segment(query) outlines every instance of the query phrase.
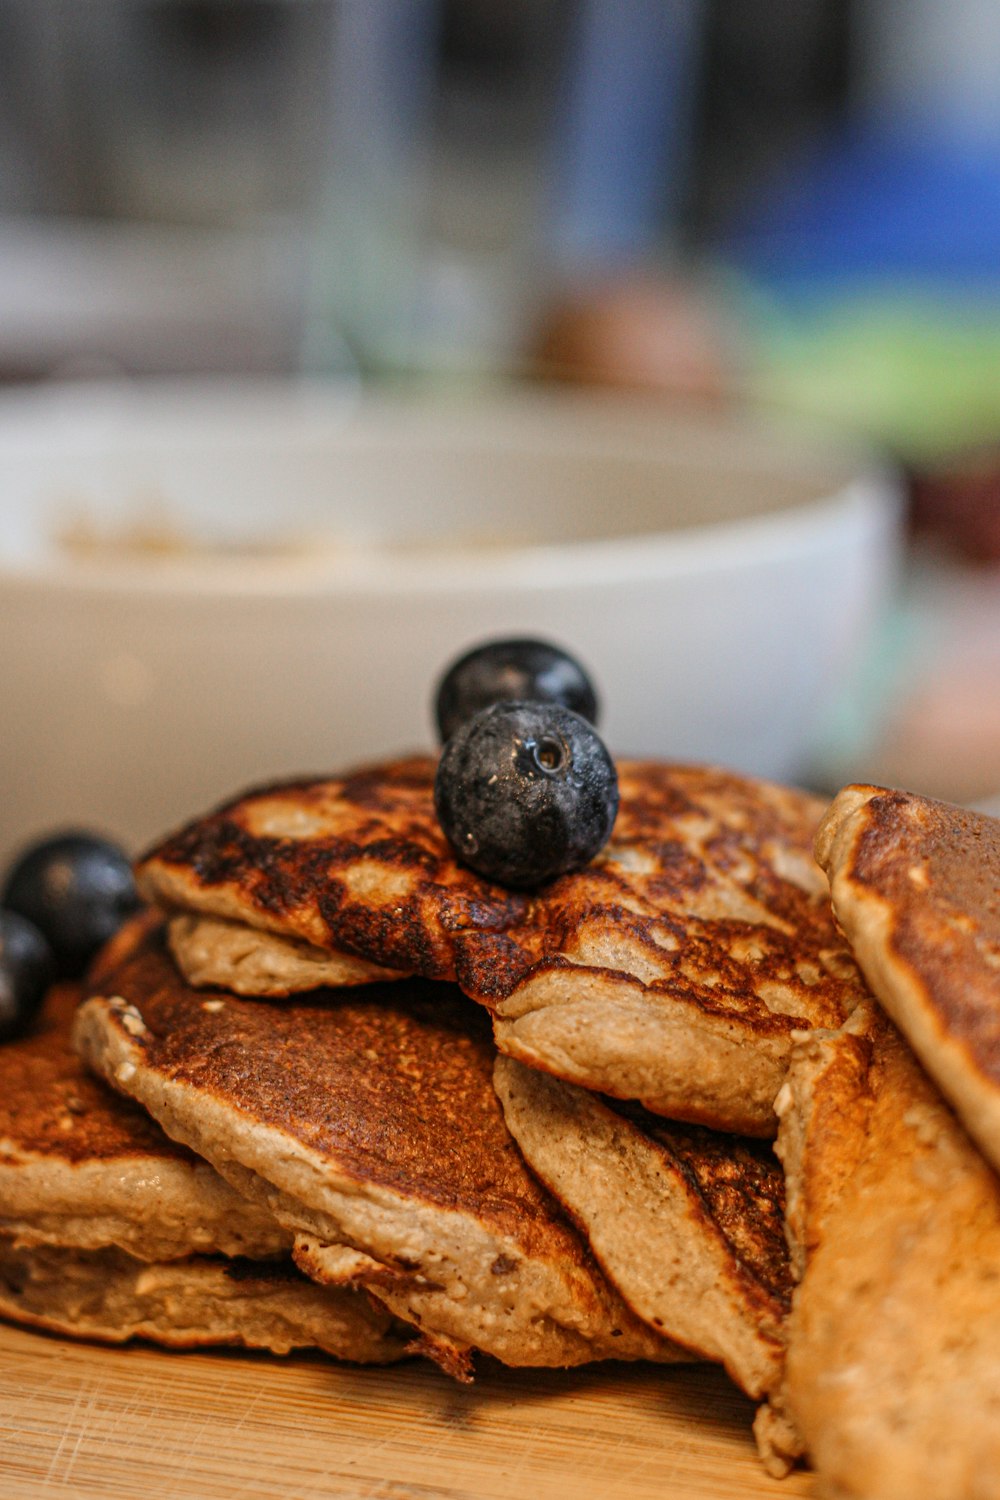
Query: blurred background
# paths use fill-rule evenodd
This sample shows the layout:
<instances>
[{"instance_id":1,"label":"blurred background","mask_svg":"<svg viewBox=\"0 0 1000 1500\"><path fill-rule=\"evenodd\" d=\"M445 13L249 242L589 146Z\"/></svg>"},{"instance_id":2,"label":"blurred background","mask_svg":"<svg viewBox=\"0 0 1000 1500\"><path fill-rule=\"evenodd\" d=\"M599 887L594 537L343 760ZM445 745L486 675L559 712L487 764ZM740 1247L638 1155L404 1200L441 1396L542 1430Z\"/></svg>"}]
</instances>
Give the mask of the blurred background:
<instances>
[{"instance_id":1,"label":"blurred background","mask_svg":"<svg viewBox=\"0 0 1000 1500\"><path fill-rule=\"evenodd\" d=\"M540 385L615 389L638 400L808 417L872 446L903 484L908 532L904 573L849 681L817 722L803 778L825 789L845 779L874 778L969 802L1000 791L1000 8L984 0L253 0L0 0L0 377L11 392L27 384L192 375L307 377L452 395Z\"/></svg>"}]
</instances>

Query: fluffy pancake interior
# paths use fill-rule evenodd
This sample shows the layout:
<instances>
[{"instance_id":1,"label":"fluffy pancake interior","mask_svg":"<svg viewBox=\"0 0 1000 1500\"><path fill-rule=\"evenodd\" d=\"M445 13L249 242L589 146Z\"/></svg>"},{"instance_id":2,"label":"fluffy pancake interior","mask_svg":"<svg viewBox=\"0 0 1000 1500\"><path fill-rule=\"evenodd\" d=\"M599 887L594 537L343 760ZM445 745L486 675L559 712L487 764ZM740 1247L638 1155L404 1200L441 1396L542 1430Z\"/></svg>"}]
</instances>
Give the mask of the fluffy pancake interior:
<instances>
[{"instance_id":1,"label":"fluffy pancake interior","mask_svg":"<svg viewBox=\"0 0 1000 1500\"><path fill-rule=\"evenodd\" d=\"M393 1324L390 1316L362 1294L330 1291L315 1286L286 1259L276 1263L195 1256L163 1263L141 1261L116 1248L86 1251L47 1246L25 1246L0 1235L0 1315L17 1322L74 1337L117 1343L140 1337L174 1349L233 1344L284 1355L297 1348L316 1347L338 1357L359 1362L385 1363L404 1356L410 1332Z\"/></svg>"},{"instance_id":2,"label":"fluffy pancake interior","mask_svg":"<svg viewBox=\"0 0 1000 1500\"><path fill-rule=\"evenodd\" d=\"M305 992L321 986L336 987L370 983L404 977L397 972L348 954L325 951L305 942L220 918L188 913L174 916L168 924L170 949L181 972L191 985L220 987L239 995L274 998Z\"/></svg>"},{"instance_id":3,"label":"fluffy pancake interior","mask_svg":"<svg viewBox=\"0 0 1000 1500\"><path fill-rule=\"evenodd\" d=\"M602 1267L639 1317L703 1356L721 1361L749 1395L758 1396L776 1384L783 1357L783 1327L790 1291L790 1271L783 1230L783 1180L779 1163L766 1145L669 1123L631 1106L614 1107L599 1097L500 1057L494 1075L508 1124L530 1164L582 1227Z\"/></svg>"}]
</instances>

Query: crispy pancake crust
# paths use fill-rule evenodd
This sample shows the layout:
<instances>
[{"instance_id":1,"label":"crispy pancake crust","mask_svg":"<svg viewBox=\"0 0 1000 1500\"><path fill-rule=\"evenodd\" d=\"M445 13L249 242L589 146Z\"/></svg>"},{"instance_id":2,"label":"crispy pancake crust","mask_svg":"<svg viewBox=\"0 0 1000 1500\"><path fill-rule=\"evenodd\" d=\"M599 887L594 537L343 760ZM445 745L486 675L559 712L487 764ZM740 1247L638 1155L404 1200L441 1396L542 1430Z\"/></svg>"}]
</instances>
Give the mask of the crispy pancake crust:
<instances>
[{"instance_id":1,"label":"crispy pancake crust","mask_svg":"<svg viewBox=\"0 0 1000 1500\"><path fill-rule=\"evenodd\" d=\"M603 1356L678 1359L680 1352L636 1320L601 1276L579 1237L525 1167L506 1126L492 1086L493 1052L487 1020L455 991L408 980L355 992L318 992L311 1002L277 1007L230 997L207 998L183 984L158 938L151 938L80 1008L76 1041L90 1064L148 1108L168 1132L204 1154L237 1189L264 1202L299 1239L295 1254L307 1270L333 1283L369 1286L387 1306L420 1327L426 1350L458 1367L470 1345L484 1349L510 1364L572 1364Z\"/></svg>"},{"instance_id":2,"label":"crispy pancake crust","mask_svg":"<svg viewBox=\"0 0 1000 1500\"><path fill-rule=\"evenodd\" d=\"M242 1199L206 1163L168 1139L144 1111L89 1076L69 1045L70 1024L79 993L73 986L62 986L49 996L39 1024L30 1036L0 1047L0 1234L16 1235L22 1244L62 1246L93 1250L113 1244L147 1260L164 1260L197 1252L265 1256L289 1249L290 1237L268 1213Z\"/></svg>"},{"instance_id":3,"label":"crispy pancake crust","mask_svg":"<svg viewBox=\"0 0 1000 1500\"><path fill-rule=\"evenodd\" d=\"M342 1359L368 1363L388 1363L404 1356L409 1330L396 1328L386 1312L361 1293L331 1293L312 1284L286 1259L280 1262L238 1261L198 1256L162 1263L144 1263L117 1249L89 1251L21 1245L0 1236L0 1317L73 1337L119 1344L136 1337L179 1350L231 1344L285 1355L298 1348L315 1347Z\"/></svg>"},{"instance_id":4,"label":"crispy pancake crust","mask_svg":"<svg viewBox=\"0 0 1000 1500\"><path fill-rule=\"evenodd\" d=\"M138 864L141 889L165 907L208 913L309 943L318 949L355 955L372 963L433 978L455 979L453 942L456 932L506 932L528 911L528 898L488 883L456 863L437 824L432 798L435 761L418 758L365 768L333 780L291 782L247 794L173 836Z\"/></svg>"},{"instance_id":5,"label":"crispy pancake crust","mask_svg":"<svg viewBox=\"0 0 1000 1500\"><path fill-rule=\"evenodd\" d=\"M495 1081L508 1124L528 1162L582 1228L603 1270L639 1317L701 1357L720 1361L749 1395L757 1397L776 1383L784 1357L783 1324L790 1298L791 1278L784 1232L784 1184L780 1166L767 1144L667 1122L633 1105L611 1106L598 1096L533 1071L502 1055L495 1066Z\"/></svg>"},{"instance_id":6,"label":"crispy pancake crust","mask_svg":"<svg viewBox=\"0 0 1000 1500\"><path fill-rule=\"evenodd\" d=\"M586 869L559 878L529 896L488 883L456 862L439 829L433 806L434 761L416 758L325 781L299 782L246 795L170 838L139 865L141 887L163 906L244 923L290 941L443 980L453 980L492 1011L498 1047L533 1067L619 1098L638 1098L653 1112L751 1134L774 1134L773 1098L782 1080L794 1028L840 1024L865 989L832 923L824 880L810 852L822 804L807 795L711 769L625 761L618 766L622 803L612 840Z\"/></svg>"},{"instance_id":7,"label":"crispy pancake crust","mask_svg":"<svg viewBox=\"0 0 1000 1500\"><path fill-rule=\"evenodd\" d=\"M777 1145L787 1171L789 1223L801 1279L794 1294L783 1390L758 1418L757 1433L771 1470L778 1473L803 1447L817 1471L817 1496L840 1500L991 1500L1000 1494L1000 1182L980 1155L896 1031L874 1005L862 1006L843 1030L801 1038L778 1103L782 1121Z\"/></svg>"},{"instance_id":8,"label":"crispy pancake crust","mask_svg":"<svg viewBox=\"0 0 1000 1500\"><path fill-rule=\"evenodd\" d=\"M1000 1168L1000 821L910 793L868 786L850 786L839 794L824 820L817 841L818 856L830 878L834 911L872 988L996 1168Z\"/></svg>"}]
</instances>

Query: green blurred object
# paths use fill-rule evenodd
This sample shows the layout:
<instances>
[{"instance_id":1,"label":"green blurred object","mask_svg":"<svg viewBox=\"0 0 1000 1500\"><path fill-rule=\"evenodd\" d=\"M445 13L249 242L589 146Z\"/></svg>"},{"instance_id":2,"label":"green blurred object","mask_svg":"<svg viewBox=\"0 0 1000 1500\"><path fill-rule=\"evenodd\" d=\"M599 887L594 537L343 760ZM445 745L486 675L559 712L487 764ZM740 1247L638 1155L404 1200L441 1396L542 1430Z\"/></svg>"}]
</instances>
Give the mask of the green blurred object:
<instances>
[{"instance_id":1,"label":"green blurred object","mask_svg":"<svg viewBox=\"0 0 1000 1500\"><path fill-rule=\"evenodd\" d=\"M748 295L757 356L747 378L748 395L759 402L813 415L868 435L913 465L932 462L957 449L1000 437L1000 286L995 298L981 292L970 296L896 283L891 286L871 287L792 312L754 291Z\"/></svg>"}]
</instances>

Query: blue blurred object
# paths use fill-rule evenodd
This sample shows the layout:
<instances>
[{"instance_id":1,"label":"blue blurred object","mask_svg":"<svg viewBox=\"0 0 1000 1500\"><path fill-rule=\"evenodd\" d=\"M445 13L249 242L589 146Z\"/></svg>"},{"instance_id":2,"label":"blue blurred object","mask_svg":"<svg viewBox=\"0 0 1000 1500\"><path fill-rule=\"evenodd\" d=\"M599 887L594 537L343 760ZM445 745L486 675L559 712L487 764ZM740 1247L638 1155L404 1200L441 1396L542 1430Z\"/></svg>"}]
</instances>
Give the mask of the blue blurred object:
<instances>
[{"instance_id":1,"label":"blue blurred object","mask_svg":"<svg viewBox=\"0 0 1000 1500\"><path fill-rule=\"evenodd\" d=\"M691 112L702 12L701 0L580 0L566 67L564 96L555 118L552 183L546 230L554 262L566 269L609 267L647 257L661 245L665 226L669 233L688 156L692 126Z\"/></svg>"},{"instance_id":2,"label":"blue blurred object","mask_svg":"<svg viewBox=\"0 0 1000 1500\"><path fill-rule=\"evenodd\" d=\"M961 286L976 282L1000 288L1000 144L894 132L877 135L854 133L841 137L804 165L739 220L721 250L745 272L788 296L836 290L849 281L891 275Z\"/></svg>"}]
</instances>

